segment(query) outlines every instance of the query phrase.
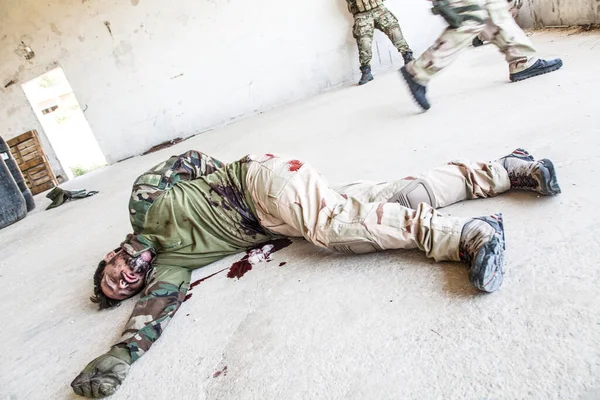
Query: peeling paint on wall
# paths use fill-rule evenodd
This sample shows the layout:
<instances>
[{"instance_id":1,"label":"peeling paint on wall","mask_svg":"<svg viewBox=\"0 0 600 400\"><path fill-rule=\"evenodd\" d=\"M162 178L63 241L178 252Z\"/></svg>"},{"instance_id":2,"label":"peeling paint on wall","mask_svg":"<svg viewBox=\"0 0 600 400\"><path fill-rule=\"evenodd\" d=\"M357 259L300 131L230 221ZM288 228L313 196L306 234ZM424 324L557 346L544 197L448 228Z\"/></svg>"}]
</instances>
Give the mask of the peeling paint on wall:
<instances>
[{"instance_id":1,"label":"peeling paint on wall","mask_svg":"<svg viewBox=\"0 0 600 400\"><path fill-rule=\"evenodd\" d=\"M559 0L527 0L520 12L517 19L520 25L525 28L537 28L553 26L600 24L600 0L571 0L567 1Z\"/></svg>"},{"instance_id":2,"label":"peeling paint on wall","mask_svg":"<svg viewBox=\"0 0 600 400\"><path fill-rule=\"evenodd\" d=\"M108 31L111 36L112 38L113 36L113 35L110 22L108 21L104 21L104 25L105 25Z\"/></svg>"},{"instance_id":3,"label":"peeling paint on wall","mask_svg":"<svg viewBox=\"0 0 600 400\"><path fill-rule=\"evenodd\" d=\"M26 59L26 60L30 60L35 57L35 54L33 50L27 45L22 41L18 46L16 50L15 51L16 54Z\"/></svg>"},{"instance_id":4,"label":"peeling paint on wall","mask_svg":"<svg viewBox=\"0 0 600 400\"><path fill-rule=\"evenodd\" d=\"M62 32L60 31L55 23L53 23L50 25L52 32L53 32L59 36L62 36Z\"/></svg>"}]
</instances>

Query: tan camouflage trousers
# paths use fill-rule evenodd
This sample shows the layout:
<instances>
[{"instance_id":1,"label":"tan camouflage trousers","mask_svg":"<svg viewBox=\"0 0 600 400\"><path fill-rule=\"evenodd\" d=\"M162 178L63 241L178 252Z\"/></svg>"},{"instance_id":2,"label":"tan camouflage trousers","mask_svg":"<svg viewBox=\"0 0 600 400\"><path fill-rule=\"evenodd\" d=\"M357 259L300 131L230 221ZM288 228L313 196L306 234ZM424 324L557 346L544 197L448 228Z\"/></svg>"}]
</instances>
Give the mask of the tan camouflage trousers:
<instances>
[{"instance_id":1,"label":"tan camouflage trousers","mask_svg":"<svg viewBox=\"0 0 600 400\"><path fill-rule=\"evenodd\" d=\"M432 77L444 68L452 63L460 51L471 44L476 36L485 31L485 39L495 44L504 55L509 65L509 73L518 73L533 65L537 60L536 51L528 37L516 23L509 10L509 3L505 0L449 0L450 4L455 7L470 5L478 5L483 9L468 13L485 21L482 23L471 20L465 21L462 26L457 29L448 27L430 48L423 53L419 58L407 65L407 69L414 77L418 83L426 85Z\"/></svg>"},{"instance_id":2,"label":"tan camouflage trousers","mask_svg":"<svg viewBox=\"0 0 600 400\"><path fill-rule=\"evenodd\" d=\"M459 260L459 242L462 229L467 219L444 216L430 206L422 203L414 210L386 201L400 189L418 178L426 180L434 192L437 207L442 207L464 200L493 196L508 190L510 186L508 175L500 163L474 163L458 161L431 170L422 175L385 183L359 182L332 188L312 167L299 161L270 155L252 156L246 180L261 226L275 233L291 237L302 237L316 245L349 254L359 254L390 249L407 249L418 248L435 260Z\"/></svg>"},{"instance_id":3,"label":"tan camouflage trousers","mask_svg":"<svg viewBox=\"0 0 600 400\"><path fill-rule=\"evenodd\" d=\"M383 32L392 42L401 54L411 51L403 35L397 19L384 5L382 5L372 10L360 13L354 14L355 23L353 29L353 35L357 42L360 65L365 66L370 64L372 57L372 46L374 31L375 28Z\"/></svg>"},{"instance_id":4,"label":"tan camouflage trousers","mask_svg":"<svg viewBox=\"0 0 600 400\"><path fill-rule=\"evenodd\" d=\"M490 23L486 23L486 25L482 32L477 36L483 41L489 41L493 36L496 30L494 24ZM517 16L519 11L522 6L522 0L508 0L508 4L509 12L513 18L513 20Z\"/></svg>"}]
</instances>

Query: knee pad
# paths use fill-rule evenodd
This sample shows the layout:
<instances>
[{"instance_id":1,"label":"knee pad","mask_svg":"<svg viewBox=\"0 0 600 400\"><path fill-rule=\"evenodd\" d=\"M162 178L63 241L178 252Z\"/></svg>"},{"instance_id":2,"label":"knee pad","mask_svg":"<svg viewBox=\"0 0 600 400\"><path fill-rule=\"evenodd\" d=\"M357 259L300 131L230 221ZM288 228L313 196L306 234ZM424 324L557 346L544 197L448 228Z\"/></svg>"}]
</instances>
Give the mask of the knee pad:
<instances>
[{"instance_id":1,"label":"knee pad","mask_svg":"<svg viewBox=\"0 0 600 400\"><path fill-rule=\"evenodd\" d=\"M436 209L437 206L436 201L432 188L422 179L416 179L394 194L387 202L396 202L407 208L414 209L421 203L425 203Z\"/></svg>"},{"instance_id":2,"label":"knee pad","mask_svg":"<svg viewBox=\"0 0 600 400\"><path fill-rule=\"evenodd\" d=\"M331 242L326 246L331 250L342 253L351 255L366 254L375 252L382 251L382 248L376 243L368 239L364 238L356 238L353 240L341 242Z\"/></svg>"}]
</instances>

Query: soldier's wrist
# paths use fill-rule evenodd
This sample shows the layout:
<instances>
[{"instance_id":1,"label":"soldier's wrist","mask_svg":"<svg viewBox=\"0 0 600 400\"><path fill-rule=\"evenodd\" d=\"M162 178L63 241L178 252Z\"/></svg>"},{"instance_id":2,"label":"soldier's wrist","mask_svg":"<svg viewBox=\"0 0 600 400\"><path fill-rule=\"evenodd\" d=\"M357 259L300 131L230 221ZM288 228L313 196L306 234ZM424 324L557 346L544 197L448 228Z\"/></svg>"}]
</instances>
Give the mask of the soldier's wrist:
<instances>
[{"instance_id":1,"label":"soldier's wrist","mask_svg":"<svg viewBox=\"0 0 600 400\"><path fill-rule=\"evenodd\" d=\"M109 352L107 354L111 355L121 360L129 365L131 365L133 361L130 352L128 348L122 345L116 345L118 346L113 346Z\"/></svg>"}]
</instances>

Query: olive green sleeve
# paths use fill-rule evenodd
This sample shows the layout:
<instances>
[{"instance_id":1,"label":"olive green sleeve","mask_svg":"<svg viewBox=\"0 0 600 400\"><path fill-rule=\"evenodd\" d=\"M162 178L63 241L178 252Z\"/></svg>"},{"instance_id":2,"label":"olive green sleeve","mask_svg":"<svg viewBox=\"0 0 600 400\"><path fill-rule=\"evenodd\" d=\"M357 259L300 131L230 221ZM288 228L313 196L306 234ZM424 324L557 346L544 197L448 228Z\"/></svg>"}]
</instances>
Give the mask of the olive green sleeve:
<instances>
[{"instance_id":1,"label":"olive green sleeve","mask_svg":"<svg viewBox=\"0 0 600 400\"><path fill-rule=\"evenodd\" d=\"M185 268L172 266L159 266L155 267L154 275L150 280L137 303L119 341L115 346L126 347L130 352L132 363L140 358L160 336L184 300L189 287L191 271Z\"/></svg>"}]
</instances>

